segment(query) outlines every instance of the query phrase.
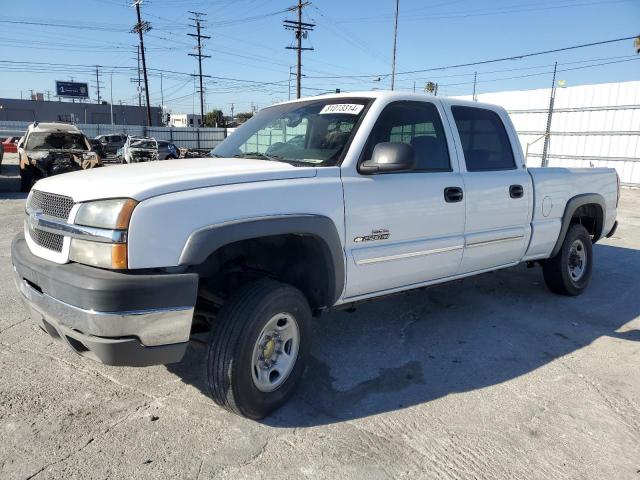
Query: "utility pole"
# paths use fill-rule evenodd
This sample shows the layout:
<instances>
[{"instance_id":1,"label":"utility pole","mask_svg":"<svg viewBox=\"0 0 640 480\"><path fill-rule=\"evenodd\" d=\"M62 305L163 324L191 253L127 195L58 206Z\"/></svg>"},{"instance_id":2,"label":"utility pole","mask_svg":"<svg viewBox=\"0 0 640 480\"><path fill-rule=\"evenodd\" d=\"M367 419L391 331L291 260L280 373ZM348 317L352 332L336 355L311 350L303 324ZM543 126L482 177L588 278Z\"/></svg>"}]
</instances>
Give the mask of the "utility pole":
<instances>
[{"instance_id":1,"label":"utility pole","mask_svg":"<svg viewBox=\"0 0 640 480\"><path fill-rule=\"evenodd\" d=\"M292 66L289 66L289 73L288 92L288 100L291 100L291 84L292 70Z\"/></svg>"},{"instance_id":2,"label":"utility pole","mask_svg":"<svg viewBox=\"0 0 640 480\"><path fill-rule=\"evenodd\" d=\"M550 140L550 136L552 117L554 105L555 97L556 90L555 83L557 68L557 60L554 65L554 69L553 73L548 114L546 127L541 166L544 167L548 167L548 152Z\"/></svg>"},{"instance_id":3,"label":"utility pole","mask_svg":"<svg viewBox=\"0 0 640 480\"><path fill-rule=\"evenodd\" d=\"M145 94L148 126L152 126L151 109L149 95L149 89L144 46L143 33L152 29L150 23L141 19L140 6L143 0L135 0L134 5L136 9L138 23L132 28L132 33L138 33L140 45L139 50L142 62L145 90Z\"/></svg>"},{"instance_id":4,"label":"utility pole","mask_svg":"<svg viewBox=\"0 0 640 480\"><path fill-rule=\"evenodd\" d=\"M190 53L189 56L198 57L200 94L200 105L201 125L204 125L204 90L203 85L202 62L202 58L211 58L211 56L202 54L202 50L203 46L201 42L202 39L210 39L210 36L201 35L201 28L202 16L206 15L205 13L189 11L194 16L189 19L194 21L196 25L189 25L196 28L196 34L189 33L188 35L197 38L197 48L196 46L197 53Z\"/></svg>"},{"instance_id":5,"label":"utility pole","mask_svg":"<svg viewBox=\"0 0 640 480\"><path fill-rule=\"evenodd\" d=\"M477 101L476 93L477 75L477 70L474 74L473 90L472 99L473 101Z\"/></svg>"},{"instance_id":6,"label":"utility pole","mask_svg":"<svg viewBox=\"0 0 640 480\"><path fill-rule=\"evenodd\" d=\"M231 103L230 107L231 115L231 119L233 122L234 118L234 103Z\"/></svg>"},{"instance_id":7,"label":"utility pole","mask_svg":"<svg viewBox=\"0 0 640 480\"><path fill-rule=\"evenodd\" d=\"M110 79L110 116L112 126L114 124L113 109L113 72L111 72Z\"/></svg>"},{"instance_id":8,"label":"utility pole","mask_svg":"<svg viewBox=\"0 0 640 480\"><path fill-rule=\"evenodd\" d=\"M101 103L100 88L101 85L99 73L99 65L95 66L96 81L97 99L97 103L99 104Z\"/></svg>"},{"instance_id":9,"label":"utility pole","mask_svg":"<svg viewBox=\"0 0 640 480\"><path fill-rule=\"evenodd\" d=\"M301 96L302 59L302 50L314 50L314 47L302 47L302 40L307 38L309 31L313 31L315 24L302 22L302 12L304 7L309 6L311 2L299 0L298 1L297 5L289 8L289 11L297 10L297 21L289 20L284 20L283 25L285 29L295 31L296 46L287 46L286 49L297 50L297 68L296 93L298 100Z\"/></svg>"},{"instance_id":10,"label":"utility pole","mask_svg":"<svg viewBox=\"0 0 640 480\"><path fill-rule=\"evenodd\" d=\"M142 99L141 94L142 96L141 80L140 51L140 47L138 44L137 49L137 87L138 95L139 107L142 106Z\"/></svg>"},{"instance_id":11,"label":"utility pole","mask_svg":"<svg viewBox=\"0 0 640 480\"><path fill-rule=\"evenodd\" d=\"M397 35L398 27L399 5L399 0L396 0L395 20L394 25L393 53L392 60L392 65L391 86L391 90L394 90L395 82L396 57L397 49Z\"/></svg>"},{"instance_id":12,"label":"utility pole","mask_svg":"<svg viewBox=\"0 0 640 480\"><path fill-rule=\"evenodd\" d=\"M165 123L164 102L163 87L163 72L161 72L160 75L160 79L161 99L161 123L164 127Z\"/></svg>"},{"instance_id":13,"label":"utility pole","mask_svg":"<svg viewBox=\"0 0 640 480\"><path fill-rule=\"evenodd\" d=\"M163 72L160 73L160 78L161 96L161 107L165 106L164 105L163 87Z\"/></svg>"}]
</instances>

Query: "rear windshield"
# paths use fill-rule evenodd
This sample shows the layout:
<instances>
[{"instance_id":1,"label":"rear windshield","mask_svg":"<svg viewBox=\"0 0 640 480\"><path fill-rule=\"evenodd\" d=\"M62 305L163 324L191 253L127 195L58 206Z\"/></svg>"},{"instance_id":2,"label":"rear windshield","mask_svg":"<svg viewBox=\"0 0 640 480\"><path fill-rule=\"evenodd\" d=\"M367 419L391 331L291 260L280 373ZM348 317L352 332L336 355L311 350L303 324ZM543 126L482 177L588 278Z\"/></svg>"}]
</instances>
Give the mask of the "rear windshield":
<instances>
[{"instance_id":1,"label":"rear windshield","mask_svg":"<svg viewBox=\"0 0 640 480\"><path fill-rule=\"evenodd\" d=\"M29 135L25 148L28 150L48 150L53 149L84 150L88 150L88 147L82 134L64 132L34 132Z\"/></svg>"}]
</instances>

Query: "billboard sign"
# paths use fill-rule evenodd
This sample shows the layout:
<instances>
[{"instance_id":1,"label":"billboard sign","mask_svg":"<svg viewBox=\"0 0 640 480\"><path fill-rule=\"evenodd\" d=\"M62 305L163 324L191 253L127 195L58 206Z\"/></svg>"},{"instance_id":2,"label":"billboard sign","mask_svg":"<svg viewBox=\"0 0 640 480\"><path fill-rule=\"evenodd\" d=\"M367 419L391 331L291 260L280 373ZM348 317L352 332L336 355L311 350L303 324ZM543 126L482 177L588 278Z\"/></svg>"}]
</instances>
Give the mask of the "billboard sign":
<instances>
[{"instance_id":1,"label":"billboard sign","mask_svg":"<svg viewBox=\"0 0 640 480\"><path fill-rule=\"evenodd\" d=\"M56 96L62 97L89 98L88 85L89 84L85 83L67 81L56 81Z\"/></svg>"}]
</instances>

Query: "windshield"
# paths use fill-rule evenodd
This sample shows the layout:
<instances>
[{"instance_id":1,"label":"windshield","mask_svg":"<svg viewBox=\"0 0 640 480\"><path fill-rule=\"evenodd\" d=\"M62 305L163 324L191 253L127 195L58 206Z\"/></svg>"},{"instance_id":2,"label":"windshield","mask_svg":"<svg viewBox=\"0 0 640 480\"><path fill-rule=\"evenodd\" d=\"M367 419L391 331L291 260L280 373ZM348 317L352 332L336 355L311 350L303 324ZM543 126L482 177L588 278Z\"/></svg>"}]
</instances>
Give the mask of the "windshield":
<instances>
[{"instance_id":1,"label":"windshield","mask_svg":"<svg viewBox=\"0 0 640 480\"><path fill-rule=\"evenodd\" d=\"M149 149L155 149L156 147L156 143L155 141L147 140L133 140L130 145L132 148Z\"/></svg>"},{"instance_id":2,"label":"windshield","mask_svg":"<svg viewBox=\"0 0 640 480\"><path fill-rule=\"evenodd\" d=\"M331 166L336 165L355 130L355 126L363 114L366 106L372 100L360 98L332 98L334 99L313 100L279 105L262 110L226 139L211 152L212 156L247 158L259 158L290 163L297 165Z\"/></svg>"},{"instance_id":3,"label":"windshield","mask_svg":"<svg viewBox=\"0 0 640 480\"><path fill-rule=\"evenodd\" d=\"M76 150L88 150L88 146L84 139L84 135L76 133L60 132L34 132L29 135L25 148L28 150L48 150L53 149Z\"/></svg>"}]
</instances>

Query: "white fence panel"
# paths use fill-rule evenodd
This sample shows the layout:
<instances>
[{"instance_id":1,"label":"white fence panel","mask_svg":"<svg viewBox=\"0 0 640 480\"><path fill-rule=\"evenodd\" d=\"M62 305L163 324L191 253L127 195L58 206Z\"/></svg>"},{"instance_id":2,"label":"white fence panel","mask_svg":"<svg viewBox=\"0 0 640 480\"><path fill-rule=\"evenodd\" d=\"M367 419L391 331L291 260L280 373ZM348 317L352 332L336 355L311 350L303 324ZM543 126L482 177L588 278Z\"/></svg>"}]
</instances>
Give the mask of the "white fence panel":
<instances>
[{"instance_id":1,"label":"white fence panel","mask_svg":"<svg viewBox=\"0 0 640 480\"><path fill-rule=\"evenodd\" d=\"M548 157L550 166L575 167L598 167L605 166L616 169L623 183L640 185L640 81L625 82L557 88L551 125ZM546 129L550 92L550 88L537 90L497 92L477 95L479 101L501 105L509 111L519 136L523 151L528 151L527 164L531 166L540 166L544 142L543 136ZM467 96L459 98L471 99Z\"/></svg>"}]
</instances>

